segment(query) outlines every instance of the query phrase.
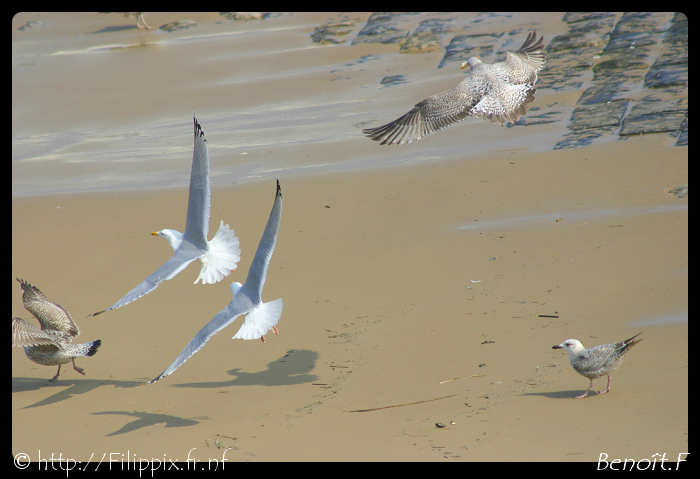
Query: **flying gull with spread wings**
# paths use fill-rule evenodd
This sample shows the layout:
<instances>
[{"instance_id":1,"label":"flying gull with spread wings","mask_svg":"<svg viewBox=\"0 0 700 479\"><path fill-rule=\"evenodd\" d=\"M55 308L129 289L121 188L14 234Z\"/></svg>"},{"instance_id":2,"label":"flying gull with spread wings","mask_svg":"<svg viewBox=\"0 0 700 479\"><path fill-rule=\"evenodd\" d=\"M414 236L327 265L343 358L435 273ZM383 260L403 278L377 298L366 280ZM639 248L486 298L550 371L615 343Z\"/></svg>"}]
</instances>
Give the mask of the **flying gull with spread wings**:
<instances>
[{"instance_id":1,"label":"flying gull with spread wings","mask_svg":"<svg viewBox=\"0 0 700 479\"><path fill-rule=\"evenodd\" d=\"M278 179L274 204L262 237L250 267L246 282L242 285L236 282L231 284L233 298L229 305L221 311L200 330L170 366L161 374L150 382L151 384L171 374L205 345L212 336L229 325L240 315L245 315L244 323L232 339L243 339L247 340L260 339L265 342L264 334L272 329L275 334L279 334L276 326L281 316L284 301L280 298L263 304L261 297L267 271L275 246L281 218L282 208L282 195Z\"/></svg>"},{"instance_id":2,"label":"flying gull with spread wings","mask_svg":"<svg viewBox=\"0 0 700 479\"><path fill-rule=\"evenodd\" d=\"M362 130L367 136L383 145L410 143L419 140L425 136L452 125L470 116L475 116L502 125L507 121L514 122L527 113L525 105L535 100L537 72L541 70L545 62L543 36L536 40L536 32L532 31L523 44L516 52L509 51L505 61L488 64L482 63L479 57L470 57L461 67L470 66L471 74L454 88L421 101L410 111L396 120L378 127Z\"/></svg>"},{"instance_id":3,"label":"flying gull with spread wings","mask_svg":"<svg viewBox=\"0 0 700 479\"><path fill-rule=\"evenodd\" d=\"M206 139L199 123L194 116L194 149L189 191L189 198L185 231L184 234L172 229L165 229L150 234L166 239L174 251L174 255L152 274L113 305L105 310L94 313L90 317L121 307L153 291L162 281L171 279L197 258L202 264L201 270L195 284L201 280L203 284L212 284L218 282L235 270L240 257L239 240L229 226L222 221L217 232L211 241L207 240L210 212L209 156Z\"/></svg>"}]
</instances>

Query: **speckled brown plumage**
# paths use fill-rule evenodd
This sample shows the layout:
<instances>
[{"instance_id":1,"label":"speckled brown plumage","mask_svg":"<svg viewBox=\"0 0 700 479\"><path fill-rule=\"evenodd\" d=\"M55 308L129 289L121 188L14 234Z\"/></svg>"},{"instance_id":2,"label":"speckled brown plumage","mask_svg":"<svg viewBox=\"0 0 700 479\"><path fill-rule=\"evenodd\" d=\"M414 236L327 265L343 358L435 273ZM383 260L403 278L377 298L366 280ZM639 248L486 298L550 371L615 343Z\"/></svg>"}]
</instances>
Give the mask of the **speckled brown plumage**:
<instances>
[{"instance_id":1,"label":"speckled brown plumage","mask_svg":"<svg viewBox=\"0 0 700 479\"><path fill-rule=\"evenodd\" d=\"M531 32L520 49L514 52L507 52L506 61L489 64L482 63L479 57L470 57L461 67L471 66L471 74L455 87L449 90L421 101L406 114L394 121L378 127L362 130L366 135L382 144L402 144L419 140L425 136L452 125L470 116L474 116L503 125L506 121L514 122L527 113L524 105L535 100L537 73L545 63L543 36L537 41L536 32Z\"/></svg>"},{"instance_id":2,"label":"speckled brown plumage","mask_svg":"<svg viewBox=\"0 0 700 479\"><path fill-rule=\"evenodd\" d=\"M21 279L17 278L22 287L24 307L40 321L41 329L20 318L12 318L12 346L24 347L27 357L38 364L50 366L58 365L58 372L50 381L56 381L60 373L61 365L73 361L73 368L79 373L84 375L84 370L75 365L75 357L93 356L101 344L101 340L80 344L71 344L73 339L80 334L79 329L66 310L59 305L49 301L40 290Z\"/></svg>"},{"instance_id":3,"label":"speckled brown plumage","mask_svg":"<svg viewBox=\"0 0 700 479\"><path fill-rule=\"evenodd\" d=\"M570 339L558 345L552 347L552 349L561 349L568 352L571 366L582 376L589 378L590 383L587 391L574 398L583 398L587 397L595 379L607 375L608 379L607 388L603 391L599 391L599 394L609 393L611 378L610 374L618 368L622 363L625 356L633 346L639 343L643 339L635 340L641 333L638 334L628 339L617 343L600 345L589 349L585 349L580 341L574 339Z\"/></svg>"}]
</instances>

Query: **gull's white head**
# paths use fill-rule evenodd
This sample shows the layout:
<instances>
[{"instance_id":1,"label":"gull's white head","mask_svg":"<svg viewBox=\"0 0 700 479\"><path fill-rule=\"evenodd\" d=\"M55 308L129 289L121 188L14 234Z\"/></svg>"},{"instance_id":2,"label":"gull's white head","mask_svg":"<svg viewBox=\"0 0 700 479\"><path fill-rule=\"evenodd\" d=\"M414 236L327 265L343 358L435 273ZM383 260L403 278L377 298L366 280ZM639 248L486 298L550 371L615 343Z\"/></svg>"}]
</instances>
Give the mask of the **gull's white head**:
<instances>
[{"instance_id":1,"label":"gull's white head","mask_svg":"<svg viewBox=\"0 0 700 479\"><path fill-rule=\"evenodd\" d=\"M234 297L235 297L238 291L242 288L242 284L238 282L232 282L232 284L230 286Z\"/></svg>"},{"instance_id":2,"label":"gull's white head","mask_svg":"<svg viewBox=\"0 0 700 479\"><path fill-rule=\"evenodd\" d=\"M462 63L461 68L463 69L467 67L465 66L470 66L472 70L477 66L481 64L482 64L480 57L476 56L478 57L469 57L466 62Z\"/></svg>"},{"instance_id":3,"label":"gull's white head","mask_svg":"<svg viewBox=\"0 0 700 479\"><path fill-rule=\"evenodd\" d=\"M552 349L561 349L565 350L569 352L570 356L574 356L578 354L585 349L581 343L581 342L575 339L569 339L564 342L558 345L552 347Z\"/></svg>"},{"instance_id":4,"label":"gull's white head","mask_svg":"<svg viewBox=\"0 0 700 479\"><path fill-rule=\"evenodd\" d=\"M181 243L183 235L179 232L175 230L168 229L164 229L157 232L150 233L154 236L159 236L165 238L169 243L173 250L177 250Z\"/></svg>"}]
</instances>

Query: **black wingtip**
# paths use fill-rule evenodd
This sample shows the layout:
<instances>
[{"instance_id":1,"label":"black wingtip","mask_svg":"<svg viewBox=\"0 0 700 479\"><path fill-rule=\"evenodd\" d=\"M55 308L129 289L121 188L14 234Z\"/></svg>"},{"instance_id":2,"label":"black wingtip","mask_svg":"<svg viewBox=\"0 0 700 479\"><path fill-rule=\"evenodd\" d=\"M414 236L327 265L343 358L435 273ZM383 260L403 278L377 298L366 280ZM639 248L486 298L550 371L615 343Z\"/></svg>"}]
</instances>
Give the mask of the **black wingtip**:
<instances>
[{"instance_id":1,"label":"black wingtip","mask_svg":"<svg viewBox=\"0 0 700 479\"><path fill-rule=\"evenodd\" d=\"M98 340L93 341L92 347L89 350L87 354L87 356L92 356L96 353L102 342L98 338Z\"/></svg>"},{"instance_id":2,"label":"black wingtip","mask_svg":"<svg viewBox=\"0 0 700 479\"><path fill-rule=\"evenodd\" d=\"M282 196L281 195L281 189L279 179L276 178L276 195Z\"/></svg>"},{"instance_id":3,"label":"black wingtip","mask_svg":"<svg viewBox=\"0 0 700 479\"><path fill-rule=\"evenodd\" d=\"M201 136L204 137L204 133L199 122L197 121L196 117L193 116L194 122L194 130L195 140L197 136Z\"/></svg>"},{"instance_id":4,"label":"black wingtip","mask_svg":"<svg viewBox=\"0 0 700 479\"><path fill-rule=\"evenodd\" d=\"M23 294L23 301L25 298L25 296L31 296L37 293L43 296L43 293L35 286L20 278L15 279L20 282Z\"/></svg>"},{"instance_id":5,"label":"black wingtip","mask_svg":"<svg viewBox=\"0 0 700 479\"><path fill-rule=\"evenodd\" d=\"M103 313L108 310L104 310L91 314L87 316L86 317L86 318L90 318L96 316L97 316Z\"/></svg>"}]
</instances>

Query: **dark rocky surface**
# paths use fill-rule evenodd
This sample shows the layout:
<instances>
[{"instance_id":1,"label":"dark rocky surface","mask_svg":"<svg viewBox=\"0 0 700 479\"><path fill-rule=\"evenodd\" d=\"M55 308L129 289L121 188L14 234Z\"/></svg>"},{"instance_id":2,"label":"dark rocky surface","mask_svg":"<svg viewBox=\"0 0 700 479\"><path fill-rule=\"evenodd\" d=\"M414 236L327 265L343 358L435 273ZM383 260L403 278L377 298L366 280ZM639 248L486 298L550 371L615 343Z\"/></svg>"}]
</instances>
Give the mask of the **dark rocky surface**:
<instances>
[{"instance_id":1,"label":"dark rocky surface","mask_svg":"<svg viewBox=\"0 0 700 479\"><path fill-rule=\"evenodd\" d=\"M565 123L567 132L555 145L555 149L581 147L613 137L623 139L633 135L660 133L677 138L676 145L688 145L688 19L683 13L588 13L568 12L561 17L567 31L546 41L547 62L539 75L537 86L539 92L549 89L559 92L581 92L574 107L556 102L546 105L534 103L529 109L528 114L510 127L559 122ZM497 26L500 17L513 14L482 13L472 16L449 13L424 14L383 12L372 14L361 29L362 22L341 22L317 27L312 36L315 42L329 44L349 41L348 37L353 37L352 44L367 43L398 44L400 54L420 54L439 51L445 52L436 68L459 66L471 56L479 56L492 61L503 61L505 51L518 49L528 31L537 28L519 28L506 32L500 31L484 32L484 26L490 22ZM412 81L402 75L387 75L378 80L385 86Z\"/></svg>"}]
</instances>

